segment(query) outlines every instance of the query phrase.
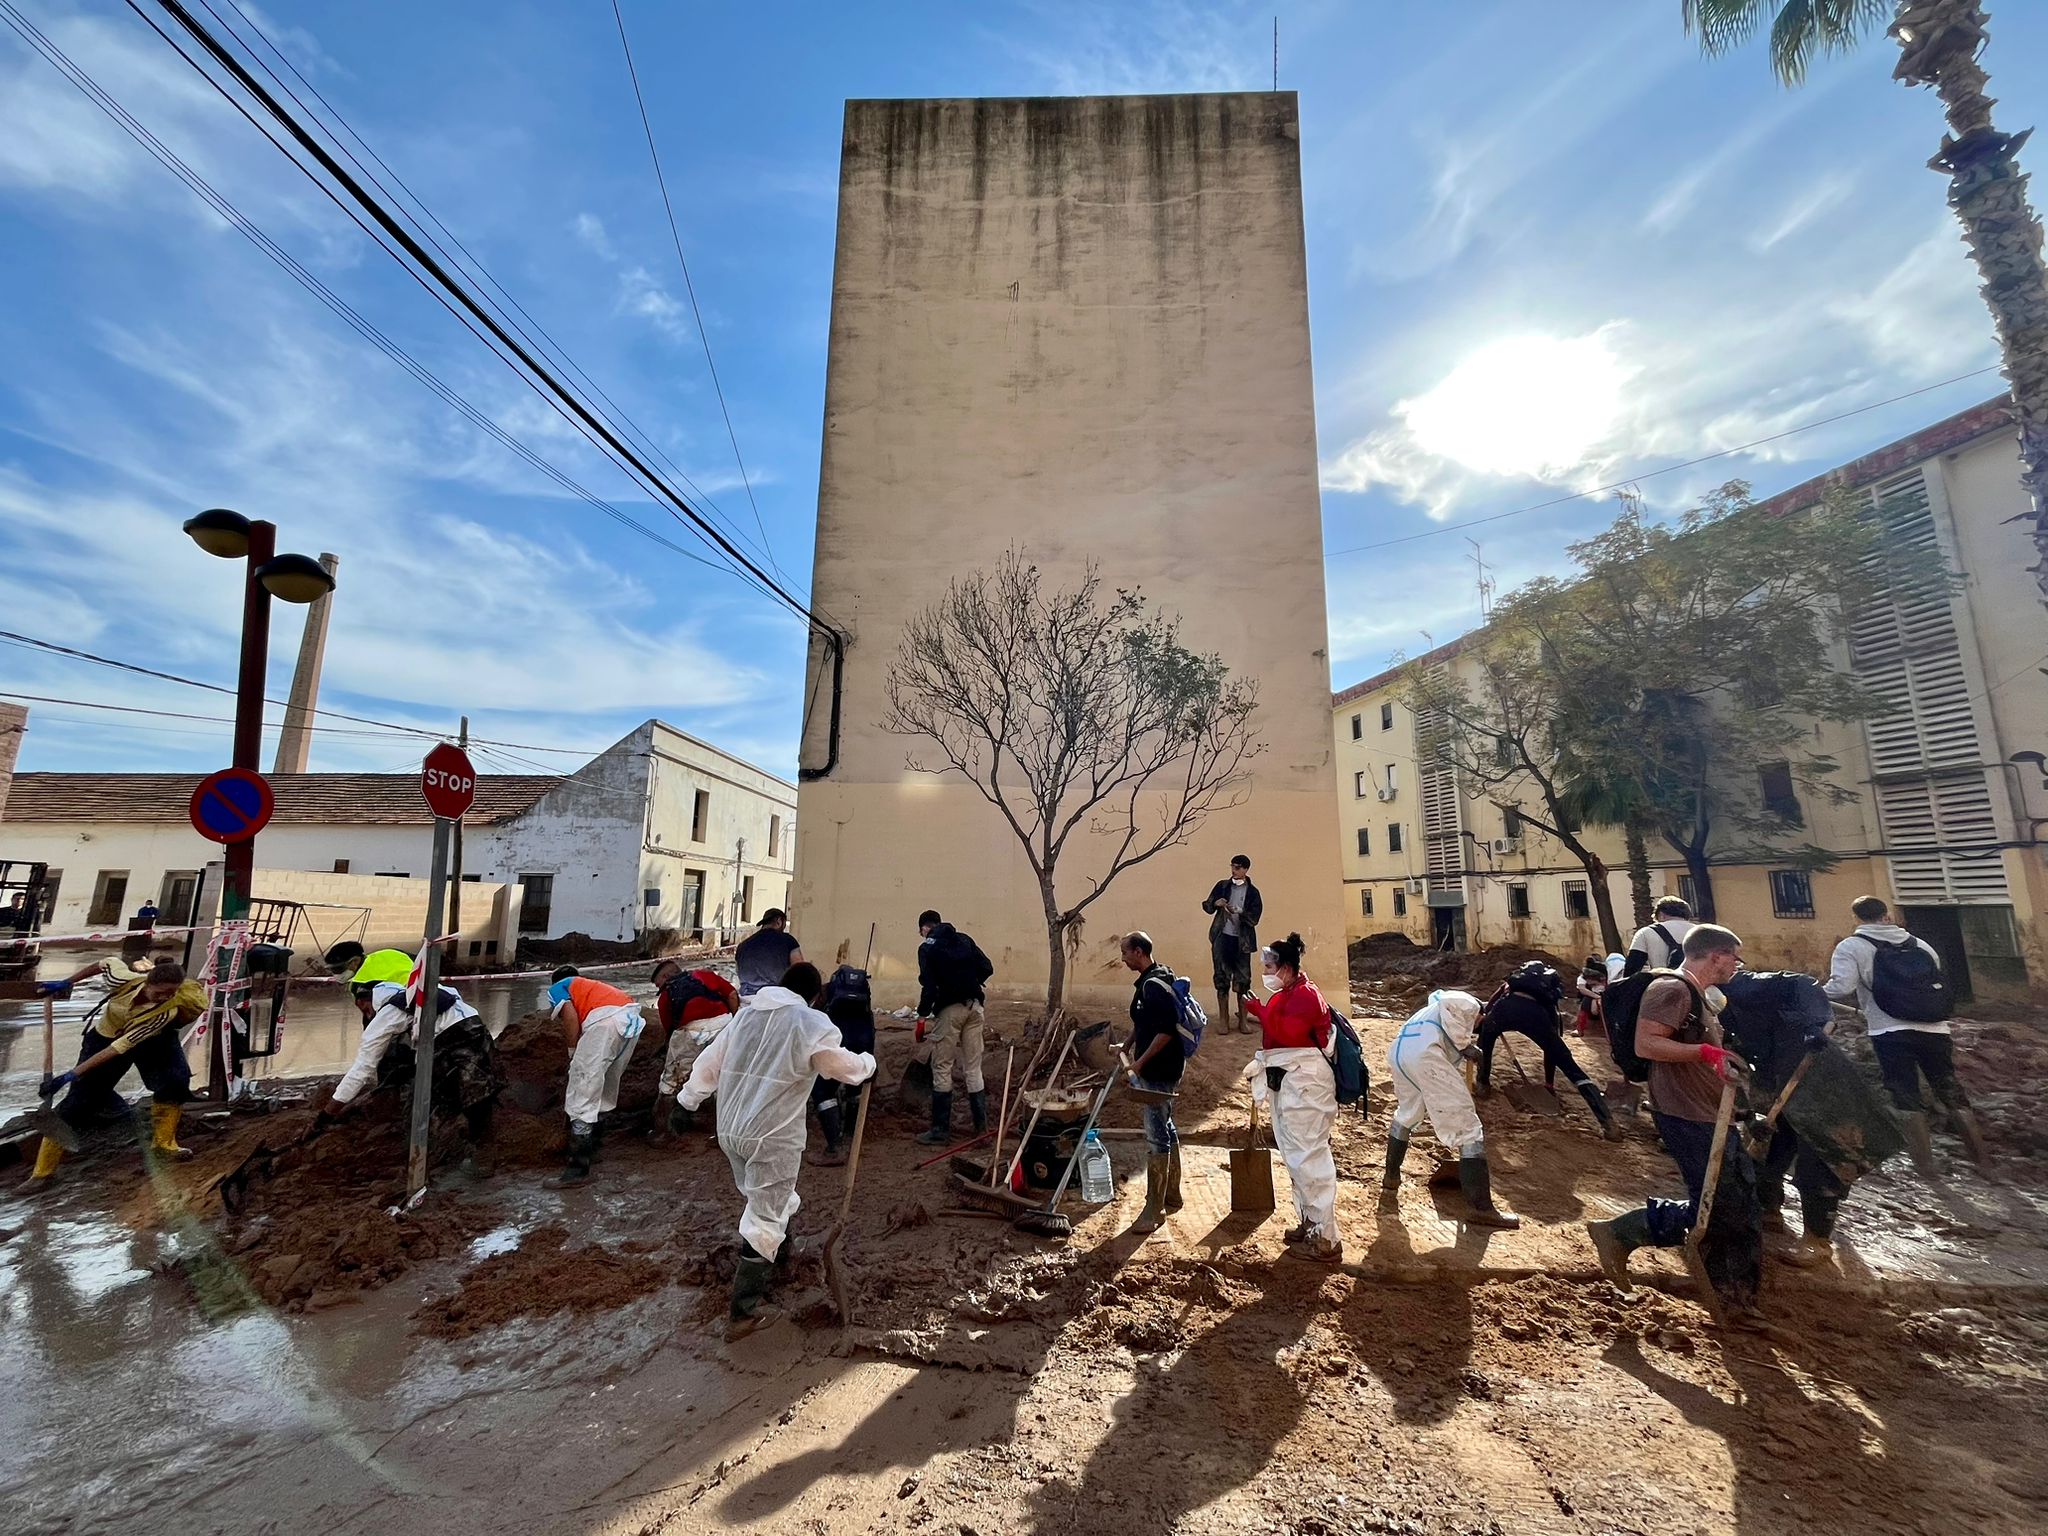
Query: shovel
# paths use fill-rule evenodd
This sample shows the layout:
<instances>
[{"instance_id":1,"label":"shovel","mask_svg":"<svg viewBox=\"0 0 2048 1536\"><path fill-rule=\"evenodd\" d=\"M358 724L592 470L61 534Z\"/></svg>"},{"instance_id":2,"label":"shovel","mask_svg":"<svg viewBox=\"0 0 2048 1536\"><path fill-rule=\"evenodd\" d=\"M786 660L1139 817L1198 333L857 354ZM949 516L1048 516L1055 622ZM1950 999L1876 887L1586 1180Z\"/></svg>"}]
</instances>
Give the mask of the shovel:
<instances>
[{"instance_id":1,"label":"shovel","mask_svg":"<svg viewBox=\"0 0 2048 1536\"><path fill-rule=\"evenodd\" d=\"M872 1082L863 1083L855 1124L842 1203L837 1219L828 1233L823 1248L823 1265L833 1305L843 1327L851 1324L851 1314L845 1286L845 1277L839 1262L838 1249L845 1233L855 1189Z\"/></svg>"},{"instance_id":2,"label":"shovel","mask_svg":"<svg viewBox=\"0 0 2048 1536\"><path fill-rule=\"evenodd\" d=\"M1519 1081L1503 1090L1506 1098L1524 1112L1557 1116L1562 1114L1562 1107L1551 1088L1538 1084L1528 1076L1504 1033L1498 1043L1515 1069Z\"/></svg>"},{"instance_id":3,"label":"shovel","mask_svg":"<svg viewBox=\"0 0 2048 1536\"><path fill-rule=\"evenodd\" d=\"M1106 1074L1091 1104L1090 1111L1056 1188L1044 1208L1027 1211L1017 1217L1013 1224L1017 1230L1048 1237L1063 1238L1072 1234L1072 1220L1057 1209L1078 1164L1110 1090L1116 1082L1120 1073L1112 1071Z\"/></svg>"},{"instance_id":4,"label":"shovel","mask_svg":"<svg viewBox=\"0 0 2048 1536\"><path fill-rule=\"evenodd\" d=\"M1276 1207L1274 1184L1270 1151L1259 1145L1259 1125L1258 1099L1253 1096L1247 1144L1244 1148L1231 1150L1229 1157L1231 1192L1231 1208L1233 1212L1271 1213Z\"/></svg>"},{"instance_id":5,"label":"shovel","mask_svg":"<svg viewBox=\"0 0 2048 1536\"><path fill-rule=\"evenodd\" d=\"M69 1152L76 1152L83 1143L73 1127L54 1111L52 1104L54 1094L42 1096L40 1106L27 1116L29 1127ZM54 1075L54 1001L47 994L43 1000L44 1030L43 1077L46 1081Z\"/></svg>"},{"instance_id":6,"label":"shovel","mask_svg":"<svg viewBox=\"0 0 2048 1536\"><path fill-rule=\"evenodd\" d=\"M1685 1262L1698 1290L1702 1305L1717 1326L1726 1326L1726 1315L1706 1267L1702 1246L1708 1227L1723 1163L1737 1089L1733 1080L1723 1084L1714 1128L1709 1159L1696 1218L1684 1241Z\"/></svg>"}]
</instances>

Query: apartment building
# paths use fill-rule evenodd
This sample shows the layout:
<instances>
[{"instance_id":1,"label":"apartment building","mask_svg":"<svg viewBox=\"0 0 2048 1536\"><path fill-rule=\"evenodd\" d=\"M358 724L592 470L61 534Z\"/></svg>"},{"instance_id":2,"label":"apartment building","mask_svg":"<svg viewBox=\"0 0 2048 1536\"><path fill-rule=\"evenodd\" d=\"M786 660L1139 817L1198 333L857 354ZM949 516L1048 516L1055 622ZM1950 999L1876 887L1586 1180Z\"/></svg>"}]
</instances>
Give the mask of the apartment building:
<instances>
[{"instance_id":1,"label":"apartment building","mask_svg":"<svg viewBox=\"0 0 2048 1536\"><path fill-rule=\"evenodd\" d=\"M1752 964L1822 969L1835 941L1853 927L1847 904L1865 891L1883 895L1972 992L1996 996L2048 990L2048 885L2040 832L2048 822L2048 675L2048 620L2036 595L2014 432L1999 401L1962 412L1761 503L1762 515L1790 515L1842 484L1863 495L1891 541L1936 547L1963 579L1950 594L1888 593L1852 615L1840 663L1888 703L1882 714L1853 726L1818 725L1849 802L1805 804L1777 765L1758 764L1758 793L1836 862L1817 872L1772 859L1713 866L1718 917L1744 935ZM1332 696L1349 935L1401 931L1417 942L1456 949L1513 941L1575 958L1603 951L1590 880L1579 859L1513 809L1473 797L1430 749L1433 721L1415 718L1396 668ZM1609 869L1608 886L1625 932L1633 925L1622 833L1599 827L1585 837ZM1675 852L1652 841L1652 894L1694 895ZM1465 641L1453 641L1418 659L1424 667L1469 667Z\"/></svg>"}]
</instances>

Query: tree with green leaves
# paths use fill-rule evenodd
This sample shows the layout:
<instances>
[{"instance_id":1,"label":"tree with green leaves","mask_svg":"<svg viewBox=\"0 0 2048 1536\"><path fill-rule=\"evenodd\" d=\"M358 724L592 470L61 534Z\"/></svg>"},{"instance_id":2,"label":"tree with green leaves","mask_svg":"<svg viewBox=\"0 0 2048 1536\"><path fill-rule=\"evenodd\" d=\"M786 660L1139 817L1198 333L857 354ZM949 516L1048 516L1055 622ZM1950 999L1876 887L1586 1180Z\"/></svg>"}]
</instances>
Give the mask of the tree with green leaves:
<instances>
[{"instance_id":1,"label":"tree with green leaves","mask_svg":"<svg viewBox=\"0 0 2048 1536\"><path fill-rule=\"evenodd\" d=\"M2008 135L1994 128L1986 73L1977 60L1987 40L1988 17L1982 0L1683 0L1684 23L1710 55L1722 54L1753 37L1769 18L1771 67L1784 85L1799 85L1817 54L1846 52L1882 26L1900 49L1893 77L1904 84L1932 88L1943 105L1949 131L1928 167L1949 176L1949 200L1981 278L1981 293L1994 321L2017 423L2025 486L2031 499L2037 586L2048 603L2048 269L2043 262L2043 230L2027 198L2027 179L2016 158L2031 129Z\"/></svg>"},{"instance_id":2,"label":"tree with green leaves","mask_svg":"<svg viewBox=\"0 0 2048 1536\"><path fill-rule=\"evenodd\" d=\"M885 682L890 709L882 727L936 748L929 761L913 749L907 763L914 771L963 779L987 801L1017 838L1039 889L1048 942L1047 1020L1060 1016L1071 949L1077 947L1084 914L1124 871L1188 840L1211 814L1243 802L1251 764L1265 749L1253 730L1257 684L1233 677L1215 654L1198 654L1181 643L1178 618L1150 612L1141 593L1119 590L1107 597L1094 565L1068 589L1050 588L1037 567L1012 548L989 570L956 578L943 598L908 624ZM1078 854L1087 863L1086 892L1071 900L1059 891Z\"/></svg>"}]
</instances>

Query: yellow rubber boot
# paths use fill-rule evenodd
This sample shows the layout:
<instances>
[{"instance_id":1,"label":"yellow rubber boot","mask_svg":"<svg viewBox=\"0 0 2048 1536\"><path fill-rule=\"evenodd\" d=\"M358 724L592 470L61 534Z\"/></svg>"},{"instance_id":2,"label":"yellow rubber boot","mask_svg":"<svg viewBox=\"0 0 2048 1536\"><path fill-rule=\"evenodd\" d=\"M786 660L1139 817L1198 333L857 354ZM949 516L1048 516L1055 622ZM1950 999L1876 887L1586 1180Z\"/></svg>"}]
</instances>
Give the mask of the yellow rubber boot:
<instances>
[{"instance_id":1,"label":"yellow rubber boot","mask_svg":"<svg viewBox=\"0 0 2048 1536\"><path fill-rule=\"evenodd\" d=\"M193 1155L190 1150L179 1145L176 1140L176 1129L182 1113L182 1106L174 1104L154 1103L151 1110L153 1136L151 1149L159 1155L174 1160L187 1160Z\"/></svg>"},{"instance_id":2,"label":"yellow rubber boot","mask_svg":"<svg viewBox=\"0 0 2048 1536\"><path fill-rule=\"evenodd\" d=\"M64 1150L60 1143L46 1136L42 1138L28 1184L31 1189L39 1187L47 1183L64 1155Z\"/></svg>"}]
</instances>

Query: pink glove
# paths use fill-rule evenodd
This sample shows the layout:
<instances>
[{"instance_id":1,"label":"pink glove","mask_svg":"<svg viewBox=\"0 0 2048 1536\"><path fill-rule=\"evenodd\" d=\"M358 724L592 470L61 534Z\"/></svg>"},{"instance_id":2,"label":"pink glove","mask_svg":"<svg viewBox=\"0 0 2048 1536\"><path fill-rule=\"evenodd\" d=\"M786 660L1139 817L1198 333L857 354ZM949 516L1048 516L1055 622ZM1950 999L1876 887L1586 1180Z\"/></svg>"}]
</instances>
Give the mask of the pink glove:
<instances>
[{"instance_id":1,"label":"pink glove","mask_svg":"<svg viewBox=\"0 0 2048 1536\"><path fill-rule=\"evenodd\" d=\"M1699 1047L1699 1060L1719 1072L1730 1054L1723 1048L1716 1045L1703 1043Z\"/></svg>"}]
</instances>

